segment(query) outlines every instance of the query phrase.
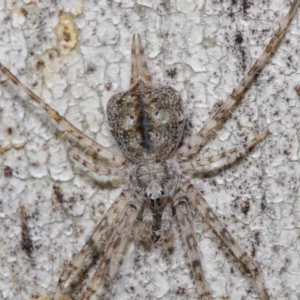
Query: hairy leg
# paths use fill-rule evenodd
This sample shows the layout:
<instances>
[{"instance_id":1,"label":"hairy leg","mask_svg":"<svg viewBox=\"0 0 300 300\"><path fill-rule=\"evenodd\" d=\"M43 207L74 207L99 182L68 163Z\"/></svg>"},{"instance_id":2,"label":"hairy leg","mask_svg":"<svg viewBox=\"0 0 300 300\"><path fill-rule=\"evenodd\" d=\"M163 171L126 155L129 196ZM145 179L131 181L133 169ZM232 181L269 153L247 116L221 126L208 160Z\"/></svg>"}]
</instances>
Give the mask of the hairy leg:
<instances>
[{"instance_id":1,"label":"hairy leg","mask_svg":"<svg viewBox=\"0 0 300 300\"><path fill-rule=\"evenodd\" d=\"M129 201L122 215L117 223L109 241L107 244L104 254L96 271L81 300L88 300L95 293L97 289L104 277L107 269L110 263L119 249L127 234L131 232L132 227L135 222L141 207L141 204L139 200L133 199L133 201Z\"/></svg>"},{"instance_id":2,"label":"hairy leg","mask_svg":"<svg viewBox=\"0 0 300 300\"><path fill-rule=\"evenodd\" d=\"M72 146L66 137L65 137L63 132L58 131L58 136L62 139L66 146L66 149L71 158L79 163L85 167L89 170L100 175L109 176L123 177L127 174L124 170L120 169L115 169L110 167L104 166L98 167L94 164L86 160L76 153L74 151Z\"/></svg>"},{"instance_id":3,"label":"hairy leg","mask_svg":"<svg viewBox=\"0 0 300 300\"><path fill-rule=\"evenodd\" d=\"M114 153L107 149L85 134L76 127L70 123L67 119L60 115L57 111L52 108L22 83L5 67L0 63L0 68L1 72L5 75L7 79L11 80L17 87L25 93L43 109L53 120L57 122L57 124L73 136L78 139L87 146L92 148L97 152L99 156L106 160L107 163L111 166L115 166L115 167L123 165L125 161L124 157Z\"/></svg>"},{"instance_id":4,"label":"hairy leg","mask_svg":"<svg viewBox=\"0 0 300 300\"><path fill-rule=\"evenodd\" d=\"M300 0L294 0L288 13L277 30L260 57L258 59L241 82L239 86L234 89L226 101L221 105L215 111L207 121L199 132L195 134L187 141L182 145L178 152L178 158L183 160L188 159L199 152L201 148L205 145L209 136L214 128L221 123L225 122L233 109L236 105L243 97L255 78L261 71L269 60L272 55L276 50L280 43L299 5Z\"/></svg>"},{"instance_id":5,"label":"hairy leg","mask_svg":"<svg viewBox=\"0 0 300 300\"><path fill-rule=\"evenodd\" d=\"M174 234L172 228L172 206L171 204L167 204L163 211L161 223L161 238L164 244L163 245L164 249L168 251L168 252L172 252L173 251L174 241Z\"/></svg>"},{"instance_id":6,"label":"hairy leg","mask_svg":"<svg viewBox=\"0 0 300 300\"><path fill-rule=\"evenodd\" d=\"M269 132L265 132L259 135L258 135L239 146L231 149L222 153L218 155L212 156L211 157L198 159L185 162L180 162L180 165L183 172L191 174L203 173L211 171L214 168L210 165L221 160L225 160L223 164L224 165L231 163L239 157L243 155L258 143L265 139Z\"/></svg>"},{"instance_id":7,"label":"hairy leg","mask_svg":"<svg viewBox=\"0 0 300 300\"><path fill-rule=\"evenodd\" d=\"M191 183L188 182L181 187L187 195L197 212L199 212L203 218L212 228L222 241L231 251L237 260L250 272L254 279L256 283L258 290L260 294L264 300L269 300L270 298L265 286L262 276L260 275L258 267L251 256L248 255L239 245L234 239L210 207L207 202L201 194Z\"/></svg>"},{"instance_id":8,"label":"hairy leg","mask_svg":"<svg viewBox=\"0 0 300 300\"><path fill-rule=\"evenodd\" d=\"M179 192L175 197L174 201L174 205L179 225L180 225L182 238L185 249L194 275L196 287L199 295L199 299L204 300L211 300L212 296L205 279L200 258L198 253L197 244L193 227L192 220L188 203L188 198L184 193Z\"/></svg>"},{"instance_id":9,"label":"hairy leg","mask_svg":"<svg viewBox=\"0 0 300 300\"><path fill-rule=\"evenodd\" d=\"M127 200L130 196L129 191L123 191L120 196L116 199L109 209L104 217L96 227L94 231L80 251L77 254L71 262L67 264L60 276L58 282L54 296L54 300L59 300L62 294L64 286L72 273L73 273L82 266L85 260L95 246L99 244L99 242L103 244L100 247L104 249L107 241L105 239L110 235L113 230L113 227L120 217L126 206Z\"/></svg>"},{"instance_id":10,"label":"hairy leg","mask_svg":"<svg viewBox=\"0 0 300 300\"><path fill-rule=\"evenodd\" d=\"M130 85L132 86L136 84L140 79L149 84L150 85L152 85L152 79L150 74L148 68L145 56L144 55L144 49L142 44L141 39L139 34L134 34L132 40L131 53L132 51L132 61L131 76Z\"/></svg>"},{"instance_id":11,"label":"hairy leg","mask_svg":"<svg viewBox=\"0 0 300 300\"><path fill-rule=\"evenodd\" d=\"M153 213L149 207L147 206L146 205L143 211L143 218L142 222L138 222L134 232L134 239L137 245L141 245L146 249L150 247L151 245L151 241L153 222Z\"/></svg>"}]
</instances>

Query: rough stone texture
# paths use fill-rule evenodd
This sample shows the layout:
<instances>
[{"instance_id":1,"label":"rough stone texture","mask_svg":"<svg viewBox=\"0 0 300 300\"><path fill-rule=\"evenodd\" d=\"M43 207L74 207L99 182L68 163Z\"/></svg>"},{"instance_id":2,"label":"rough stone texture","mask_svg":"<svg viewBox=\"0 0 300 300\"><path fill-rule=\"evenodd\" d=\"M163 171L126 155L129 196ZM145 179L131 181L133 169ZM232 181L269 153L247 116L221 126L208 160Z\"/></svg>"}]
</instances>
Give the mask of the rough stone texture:
<instances>
[{"instance_id":1,"label":"rough stone texture","mask_svg":"<svg viewBox=\"0 0 300 300\"><path fill-rule=\"evenodd\" d=\"M134 31L141 34L151 74L156 83L172 86L180 92L189 119L195 132L209 115L215 103L226 98L261 52L289 8L289 1L230 1L91 1L48 1L43 2L13 1L0 2L0 61L51 105L78 127L104 145L114 148L115 144L106 121L105 108L108 100L115 93L128 89L130 77L130 43ZM229 121L202 153L207 156L228 149L268 127L272 133L266 140L237 164L211 177L193 180L232 234L259 264L273 300L300 299L299 239L300 227L300 161L299 157L300 117L299 95L294 89L299 83L299 69L300 11L298 11L279 49L252 87ZM83 174L83 169L68 158L63 143L55 136L52 122L40 110L29 104L23 94L0 77L0 145L11 148L0 156L0 230L1 234L0 299L26 300L52 293L64 262L69 260L82 246L95 225L120 192L88 172ZM177 232L175 250L171 258L161 254L161 248L141 254L130 245L124 262L111 284L111 289L101 299L196 299L195 290ZM206 275L215 299L253 299L255 292L253 281L232 258L212 231L200 220L196 219L195 223L200 251ZM59 12L71 13L78 30L77 46L72 50L57 37L55 29L59 21ZM26 206L28 227L34 250L30 257L22 248L21 221L19 211L20 202ZM59 185L61 193L54 193L53 184Z\"/></svg>"}]
</instances>

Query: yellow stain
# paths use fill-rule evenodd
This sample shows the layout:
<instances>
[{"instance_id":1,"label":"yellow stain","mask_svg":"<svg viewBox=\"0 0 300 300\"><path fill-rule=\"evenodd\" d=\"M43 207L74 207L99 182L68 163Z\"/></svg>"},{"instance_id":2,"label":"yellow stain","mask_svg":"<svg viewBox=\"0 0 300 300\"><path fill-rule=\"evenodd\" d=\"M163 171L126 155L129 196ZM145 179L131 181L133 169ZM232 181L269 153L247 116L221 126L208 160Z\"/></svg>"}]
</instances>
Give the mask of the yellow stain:
<instances>
[{"instance_id":1,"label":"yellow stain","mask_svg":"<svg viewBox=\"0 0 300 300\"><path fill-rule=\"evenodd\" d=\"M62 13L59 17L59 22L57 26L55 28L55 32L58 38L60 44L66 51L67 49L71 50L75 48L77 44L78 32L73 18L69 15L65 13Z\"/></svg>"}]
</instances>

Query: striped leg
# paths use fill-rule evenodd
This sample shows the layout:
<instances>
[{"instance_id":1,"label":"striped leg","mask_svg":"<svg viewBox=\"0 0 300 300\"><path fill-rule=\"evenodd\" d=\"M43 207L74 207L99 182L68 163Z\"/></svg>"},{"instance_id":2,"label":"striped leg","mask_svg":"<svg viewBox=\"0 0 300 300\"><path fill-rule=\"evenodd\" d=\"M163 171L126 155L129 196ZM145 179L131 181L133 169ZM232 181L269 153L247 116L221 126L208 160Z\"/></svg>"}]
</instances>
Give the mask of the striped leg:
<instances>
[{"instance_id":1,"label":"striped leg","mask_svg":"<svg viewBox=\"0 0 300 300\"><path fill-rule=\"evenodd\" d=\"M96 227L94 231L85 244L81 250L77 254L74 258L65 268L61 274L59 278L55 293L53 297L54 300L58 300L60 299L65 285L71 274L81 267L87 257L96 245L102 243L100 247L105 248L106 240L105 242L105 237L109 236L113 230L114 223L119 219L121 214L124 210L127 204L127 200L130 196L129 192L123 191L120 196L116 199L107 212L105 216L101 221Z\"/></svg>"},{"instance_id":2,"label":"striped leg","mask_svg":"<svg viewBox=\"0 0 300 300\"><path fill-rule=\"evenodd\" d=\"M226 160L223 165L227 165L232 162L239 157L243 155L252 148L259 142L266 138L269 132L264 132L239 146L231 149L218 155L213 156L206 158L198 159L180 163L181 169L182 167L183 172L191 174L203 173L211 171L214 168L210 165L213 163L222 160Z\"/></svg>"},{"instance_id":3,"label":"striped leg","mask_svg":"<svg viewBox=\"0 0 300 300\"><path fill-rule=\"evenodd\" d=\"M57 131L58 135L62 139L66 146L66 149L71 158L79 163L85 167L89 170L100 175L109 176L116 176L125 178L126 172L121 169L116 169L104 166L98 167L94 164L86 160L80 156L76 153L74 151L72 146L68 140L65 136L63 132L59 131Z\"/></svg>"},{"instance_id":4,"label":"striped leg","mask_svg":"<svg viewBox=\"0 0 300 300\"><path fill-rule=\"evenodd\" d=\"M131 53L132 51L132 63L131 76L130 85L132 86L136 84L140 79L142 80L150 85L152 85L152 79L150 74L148 68L145 56L144 55L144 49L142 44L141 39L139 34L134 34L132 40Z\"/></svg>"},{"instance_id":5,"label":"striped leg","mask_svg":"<svg viewBox=\"0 0 300 300\"><path fill-rule=\"evenodd\" d=\"M124 157L116 154L107 149L85 134L76 127L70 123L67 119L60 115L57 111L52 108L22 83L5 67L0 63L0 69L3 74L10 80L21 90L29 96L33 101L37 103L39 107L43 109L53 120L57 122L57 124L73 136L78 139L87 146L90 147L96 151L100 157L104 158L110 166L114 166L116 167L121 166L125 163Z\"/></svg>"},{"instance_id":6,"label":"striped leg","mask_svg":"<svg viewBox=\"0 0 300 300\"><path fill-rule=\"evenodd\" d=\"M161 238L164 244L163 246L166 251L171 252L173 251L174 241L174 234L172 228L172 206L171 204L167 204L163 211L161 223Z\"/></svg>"},{"instance_id":7,"label":"striped leg","mask_svg":"<svg viewBox=\"0 0 300 300\"><path fill-rule=\"evenodd\" d=\"M147 206L146 205L143 211L143 220L136 229L134 233L135 236L134 239L136 243L146 249L148 249L151 245L151 241L153 222L153 213L149 207Z\"/></svg>"},{"instance_id":8,"label":"striped leg","mask_svg":"<svg viewBox=\"0 0 300 300\"><path fill-rule=\"evenodd\" d=\"M258 291L264 300L269 300L270 298L265 286L262 276L260 275L258 267L251 256L250 256L241 248L228 231L210 207L206 201L201 194L191 183L186 183L182 188L187 195L197 212L199 212L203 218L212 228L226 246L230 249L237 260L239 262L250 272L254 279L256 283Z\"/></svg>"},{"instance_id":9,"label":"striped leg","mask_svg":"<svg viewBox=\"0 0 300 300\"><path fill-rule=\"evenodd\" d=\"M288 13L277 30L260 57L257 60L238 87L234 89L228 98L212 115L206 122L200 131L192 136L189 141L183 144L179 151L179 158L184 159L190 158L197 153L205 144L209 136L217 125L226 121L230 114L230 112L243 97L257 75L259 74L266 64L279 45L293 17L300 2L300 0L294 0Z\"/></svg>"},{"instance_id":10,"label":"striped leg","mask_svg":"<svg viewBox=\"0 0 300 300\"><path fill-rule=\"evenodd\" d=\"M196 239L189 207L187 203L188 201L187 196L182 193L178 193L175 197L174 201L174 205L179 224L181 229L181 233L184 246L186 249L187 255L190 262L191 267L194 274L195 282L199 297L200 300L212 300L212 296L204 276L202 267L198 252Z\"/></svg>"},{"instance_id":11,"label":"striped leg","mask_svg":"<svg viewBox=\"0 0 300 300\"><path fill-rule=\"evenodd\" d=\"M87 288L81 300L88 300L95 293L97 289L104 277L107 269L110 263L113 259L120 246L126 237L127 234L130 233L133 225L136 221L137 216L140 210L140 201L136 200L128 203L114 230L108 243L104 254L96 271L93 277L91 282Z\"/></svg>"}]
</instances>

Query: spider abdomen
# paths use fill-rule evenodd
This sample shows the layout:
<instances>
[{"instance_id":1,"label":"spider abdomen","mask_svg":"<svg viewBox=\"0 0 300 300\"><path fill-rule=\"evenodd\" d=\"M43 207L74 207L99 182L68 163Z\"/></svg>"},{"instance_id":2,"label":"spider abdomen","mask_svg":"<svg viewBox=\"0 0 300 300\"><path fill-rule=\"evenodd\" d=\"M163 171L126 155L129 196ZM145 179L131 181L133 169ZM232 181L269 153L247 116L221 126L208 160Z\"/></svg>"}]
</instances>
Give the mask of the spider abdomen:
<instances>
[{"instance_id":1,"label":"spider abdomen","mask_svg":"<svg viewBox=\"0 0 300 300\"><path fill-rule=\"evenodd\" d=\"M185 123L182 100L178 92L170 87L154 87L145 83L143 80L139 80L132 88L125 92L115 95L109 100L107 110L109 124L113 134L124 155L131 161L135 162L148 160L150 159L157 162L167 158L176 150L181 139Z\"/></svg>"}]
</instances>

